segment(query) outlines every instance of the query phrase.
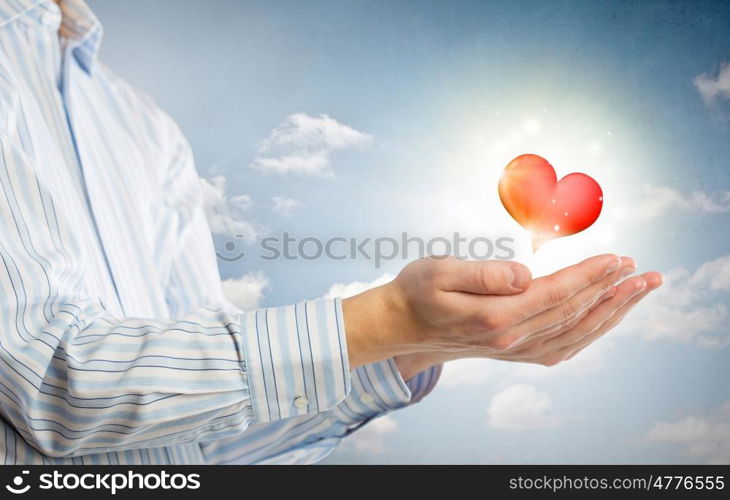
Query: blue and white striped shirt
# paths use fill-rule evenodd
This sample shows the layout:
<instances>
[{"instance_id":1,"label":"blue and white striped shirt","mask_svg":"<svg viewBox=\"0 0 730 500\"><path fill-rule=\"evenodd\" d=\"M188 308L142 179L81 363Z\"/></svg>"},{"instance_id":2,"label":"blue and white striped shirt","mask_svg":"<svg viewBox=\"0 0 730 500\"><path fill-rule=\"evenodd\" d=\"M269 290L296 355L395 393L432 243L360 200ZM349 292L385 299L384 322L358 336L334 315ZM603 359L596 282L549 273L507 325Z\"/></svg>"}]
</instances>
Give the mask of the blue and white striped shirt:
<instances>
[{"instance_id":1,"label":"blue and white striped shirt","mask_svg":"<svg viewBox=\"0 0 730 500\"><path fill-rule=\"evenodd\" d=\"M315 301L249 312L238 310L223 298L210 232L202 209L202 194L189 146L174 122L148 99L95 60L102 33L98 20L81 0L63 0L60 7L49 0L0 0L0 426L0 457L4 463L163 464L198 463L305 463L321 459L345 436L373 417L421 399L435 384L440 369L431 369L404 383L391 359L349 371L340 299Z\"/></svg>"}]
</instances>

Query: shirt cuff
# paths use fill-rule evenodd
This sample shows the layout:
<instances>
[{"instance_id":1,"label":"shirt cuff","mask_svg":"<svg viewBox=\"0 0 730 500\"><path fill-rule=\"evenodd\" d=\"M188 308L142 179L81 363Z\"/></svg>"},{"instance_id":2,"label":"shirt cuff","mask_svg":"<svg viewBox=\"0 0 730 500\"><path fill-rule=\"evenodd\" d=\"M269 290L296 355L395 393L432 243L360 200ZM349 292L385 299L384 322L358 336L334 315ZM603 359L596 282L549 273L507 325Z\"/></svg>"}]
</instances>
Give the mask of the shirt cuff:
<instances>
[{"instance_id":1,"label":"shirt cuff","mask_svg":"<svg viewBox=\"0 0 730 500\"><path fill-rule=\"evenodd\" d=\"M341 303L341 298L301 302L295 305L264 309L242 313L240 319L246 373L254 415L255 422L269 422L286 418L325 411L334 407L345 398L350 389L351 382Z\"/></svg>"},{"instance_id":2,"label":"shirt cuff","mask_svg":"<svg viewBox=\"0 0 730 500\"><path fill-rule=\"evenodd\" d=\"M389 412L418 402L434 388L440 376L442 365L432 367L404 382L395 362L392 358L387 360L359 367L352 372L352 389L348 397L333 410L335 417L349 427L358 427L371 419Z\"/></svg>"},{"instance_id":3,"label":"shirt cuff","mask_svg":"<svg viewBox=\"0 0 730 500\"><path fill-rule=\"evenodd\" d=\"M419 402L425 397L434 389L440 378L442 372L443 364L439 364L421 372L415 376L409 379L406 383L411 392L411 397L410 404L414 404Z\"/></svg>"}]
</instances>

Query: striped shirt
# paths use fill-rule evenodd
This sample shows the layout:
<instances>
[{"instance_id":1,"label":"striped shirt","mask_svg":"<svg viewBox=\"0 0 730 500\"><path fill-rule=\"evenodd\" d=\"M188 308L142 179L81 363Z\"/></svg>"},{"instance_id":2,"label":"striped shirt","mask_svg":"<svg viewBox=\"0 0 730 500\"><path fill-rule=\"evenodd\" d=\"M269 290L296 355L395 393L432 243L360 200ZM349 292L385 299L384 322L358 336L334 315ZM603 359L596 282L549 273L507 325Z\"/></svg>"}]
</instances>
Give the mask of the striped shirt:
<instances>
[{"instance_id":1,"label":"striped shirt","mask_svg":"<svg viewBox=\"0 0 730 500\"><path fill-rule=\"evenodd\" d=\"M224 463L308 463L324 457L343 438L373 418L416 401L430 391L439 376L438 367L403 382L392 359L350 371L340 299L308 301L296 305L242 312L224 299L211 236L204 214L201 188L188 144L173 121L146 96L136 91L96 60L102 33L98 20L81 0L63 0L60 7L49 0L0 0L0 426L0 458L5 463L157 464Z\"/></svg>"}]
</instances>

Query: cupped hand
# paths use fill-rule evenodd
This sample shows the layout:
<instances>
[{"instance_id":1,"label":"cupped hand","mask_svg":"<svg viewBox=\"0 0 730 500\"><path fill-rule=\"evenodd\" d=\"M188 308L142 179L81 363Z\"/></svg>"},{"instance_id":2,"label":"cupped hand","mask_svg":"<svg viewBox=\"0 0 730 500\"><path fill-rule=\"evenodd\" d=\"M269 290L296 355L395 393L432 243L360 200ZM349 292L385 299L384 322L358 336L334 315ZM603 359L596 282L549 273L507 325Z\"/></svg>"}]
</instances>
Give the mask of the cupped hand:
<instances>
[{"instance_id":1,"label":"cupped hand","mask_svg":"<svg viewBox=\"0 0 730 500\"><path fill-rule=\"evenodd\" d=\"M351 363L358 365L357 352L370 354L382 359L387 351L394 355L404 375L414 374L429 365L463 357L479 357L553 365L574 355L616 325L639 300L662 284L661 274L651 272L620 281L637 269L632 258L601 254L542 278L532 280L527 268L518 263L497 261L464 261L453 258L427 258L408 264L393 282L345 301L343 305L350 344L350 329L370 329L369 344L353 335L355 357L351 352ZM359 315L366 303L370 304L370 314L366 319ZM363 356L360 364L372 361Z\"/></svg>"}]
</instances>

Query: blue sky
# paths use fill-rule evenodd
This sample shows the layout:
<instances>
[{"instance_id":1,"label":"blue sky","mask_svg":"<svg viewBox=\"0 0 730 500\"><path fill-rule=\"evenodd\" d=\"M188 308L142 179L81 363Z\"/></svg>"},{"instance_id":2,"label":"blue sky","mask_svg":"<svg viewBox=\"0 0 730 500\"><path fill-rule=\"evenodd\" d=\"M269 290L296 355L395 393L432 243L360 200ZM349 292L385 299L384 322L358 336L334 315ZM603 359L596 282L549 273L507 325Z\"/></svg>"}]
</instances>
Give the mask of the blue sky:
<instances>
[{"instance_id":1,"label":"blue sky","mask_svg":"<svg viewBox=\"0 0 730 500\"><path fill-rule=\"evenodd\" d=\"M246 251L246 257L220 266L229 294L244 306L273 305L356 290L396 273L404 261L390 260L377 269L370 260L264 261L258 257L261 238L279 234L358 237L398 236L402 232L425 237L453 234L515 238L516 257L540 275L594 253L613 252L635 256L641 268L667 272L668 285L615 332L571 362L551 369L473 360L449 367L440 386L423 403L378 421L329 457L328 463L611 463L730 462L730 330L727 311L730 294L730 65L730 5L723 2L445 2L367 1L267 2L132 1L90 3L106 27L101 60L150 96L176 119L192 144L200 174L205 180L217 248L224 257ZM560 177L576 169L590 174L604 186L605 211L595 225L583 233L549 243L533 256L526 235L499 205L495 181L510 158L525 152L541 154L553 163Z\"/></svg>"}]
</instances>

